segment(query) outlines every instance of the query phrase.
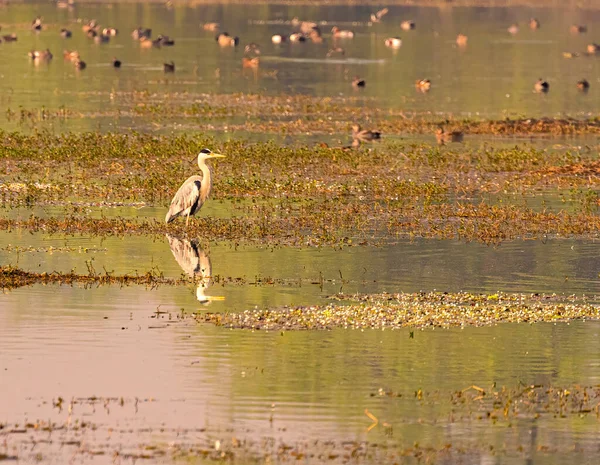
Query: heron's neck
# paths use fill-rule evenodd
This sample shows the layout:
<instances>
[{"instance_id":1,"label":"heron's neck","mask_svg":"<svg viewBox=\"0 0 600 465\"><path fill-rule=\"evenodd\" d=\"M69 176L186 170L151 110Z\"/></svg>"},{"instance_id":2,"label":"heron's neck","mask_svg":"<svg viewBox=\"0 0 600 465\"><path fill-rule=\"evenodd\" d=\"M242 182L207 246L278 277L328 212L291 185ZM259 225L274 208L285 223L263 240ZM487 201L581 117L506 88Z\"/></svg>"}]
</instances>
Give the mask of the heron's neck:
<instances>
[{"instance_id":1,"label":"heron's neck","mask_svg":"<svg viewBox=\"0 0 600 465\"><path fill-rule=\"evenodd\" d=\"M201 185L200 193L201 201L204 202L209 197L212 185L212 172L210 167L204 162L199 164L199 166L203 176L203 179Z\"/></svg>"}]
</instances>

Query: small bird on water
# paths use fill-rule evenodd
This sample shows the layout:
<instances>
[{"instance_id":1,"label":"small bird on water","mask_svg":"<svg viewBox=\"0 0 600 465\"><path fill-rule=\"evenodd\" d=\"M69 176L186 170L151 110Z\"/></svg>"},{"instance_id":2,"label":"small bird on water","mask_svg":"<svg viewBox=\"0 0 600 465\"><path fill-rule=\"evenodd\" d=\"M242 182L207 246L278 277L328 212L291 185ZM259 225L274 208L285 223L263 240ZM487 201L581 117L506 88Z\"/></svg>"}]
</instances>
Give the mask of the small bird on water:
<instances>
[{"instance_id":1,"label":"small bird on water","mask_svg":"<svg viewBox=\"0 0 600 465\"><path fill-rule=\"evenodd\" d=\"M444 128L440 126L435 132L436 138L438 145L444 145L450 142L462 142L464 137L463 131L456 131L446 132Z\"/></svg>"},{"instance_id":2,"label":"small bird on water","mask_svg":"<svg viewBox=\"0 0 600 465\"><path fill-rule=\"evenodd\" d=\"M188 225L189 217L197 213L208 198L210 194L212 186L212 173L210 167L206 164L206 160L212 158L224 158L225 155L214 153L205 147L198 155L197 160L202 176L194 175L188 178L181 186L175 195L165 218L165 222L169 223L179 216L186 216L186 228Z\"/></svg>"},{"instance_id":3,"label":"small bird on water","mask_svg":"<svg viewBox=\"0 0 600 465\"><path fill-rule=\"evenodd\" d=\"M547 93L549 90L549 84L541 78L539 78L537 82L534 85L534 91L538 93Z\"/></svg>"},{"instance_id":4,"label":"small bird on water","mask_svg":"<svg viewBox=\"0 0 600 465\"><path fill-rule=\"evenodd\" d=\"M366 130L361 129L360 125L354 124L352 127L352 137L354 141L364 142L368 141L372 141L380 138L382 133L378 131Z\"/></svg>"}]
</instances>

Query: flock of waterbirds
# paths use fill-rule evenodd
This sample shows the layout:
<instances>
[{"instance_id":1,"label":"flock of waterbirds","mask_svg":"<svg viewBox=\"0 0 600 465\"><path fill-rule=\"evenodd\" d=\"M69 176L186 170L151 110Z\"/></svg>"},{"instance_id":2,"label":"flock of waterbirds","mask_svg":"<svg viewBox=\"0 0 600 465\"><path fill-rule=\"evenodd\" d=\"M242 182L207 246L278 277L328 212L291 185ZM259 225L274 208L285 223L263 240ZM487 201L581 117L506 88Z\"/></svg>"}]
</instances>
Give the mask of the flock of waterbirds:
<instances>
[{"instance_id":1,"label":"flock of waterbirds","mask_svg":"<svg viewBox=\"0 0 600 465\"><path fill-rule=\"evenodd\" d=\"M289 22L292 31L287 34L273 34L270 41L275 44L311 42L320 44L326 43L321 28L326 22L303 21L295 17ZM132 39L137 42L141 48L154 48L167 47L175 45L174 39L162 34L152 39L152 28L138 27L131 32ZM108 42L120 32L114 27L101 27L95 19L85 21L77 20L83 23L81 30L89 39L99 44ZM345 56L344 41L351 40L356 36L354 31L333 26L330 31L332 45L325 54L325 58ZM216 33L215 40L220 47L237 47L240 43L239 37L231 35L227 32L221 32L221 25L216 22L208 22L200 25L204 31ZM244 48L244 54L242 58L242 68L259 68L261 49L257 43L247 43ZM376 131L364 130L354 125L352 134L353 140L352 146L356 147L362 142L378 139L380 133ZM435 133L438 144L463 141L463 134L459 132L446 132L441 126ZM64 59L71 62L78 71L87 67L77 50L63 50ZM563 52L564 58L572 58L584 55L600 55L600 45L591 42L583 52ZM52 60L53 55L49 49L29 51L29 56L35 64ZM390 10L387 7L370 14L368 25L373 25L382 22ZM423 78L415 81L415 89L424 94L430 91L432 84L431 79ZM551 85L541 78L532 86L535 93L548 93ZM399 49L402 45L402 37L395 36L384 39L385 46L392 49ZM399 22L399 30L408 31L416 29L417 25L412 19ZM41 17L37 17L32 21L31 29L40 34L45 28ZM465 48L468 44L468 36L460 32L456 38L456 47ZM350 82L355 89L365 88L367 81L357 75ZM571 25L569 31L573 34L582 34L587 32L587 27L583 25ZM591 86L586 79L581 79L575 84L580 91L587 92ZM532 31L541 28L540 20L531 17L527 25ZM173 60L162 64L165 73L174 73L176 68ZM59 32L63 40L73 37L73 31L62 27ZM515 35L519 33L519 25L515 23L506 28L508 33ZM13 33L1 36L5 42L13 42L17 40L17 35ZM56 5L60 7L73 6L73 0L66 2L59 0ZM122 61L114 57L112 64L116 69L121 67Z\"/></svg>"}]
</instances>

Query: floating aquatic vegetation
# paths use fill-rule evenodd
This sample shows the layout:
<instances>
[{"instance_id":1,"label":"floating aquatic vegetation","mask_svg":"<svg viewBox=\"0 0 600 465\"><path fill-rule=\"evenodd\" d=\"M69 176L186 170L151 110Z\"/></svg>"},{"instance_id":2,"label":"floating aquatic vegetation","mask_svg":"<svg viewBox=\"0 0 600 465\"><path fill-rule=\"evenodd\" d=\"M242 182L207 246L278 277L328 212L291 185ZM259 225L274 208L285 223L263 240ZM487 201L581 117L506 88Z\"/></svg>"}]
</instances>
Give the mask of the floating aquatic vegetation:
<instances>
[{"instance_id":1,"label":"floating aquatic vegetation","mask_svg":"<svg viewBox=\"0 0 600 465\"><path fill-rule=\"evenodd\" d=\"M600 307L584 297L577 298L572 296L509 294L484 294L428 292L350 296L345 295L333 296L337 300L351 301L355 303L333 304L319 306L249 310L237 313L210 313L196 317L202 321L225 327L256 330L294 330L343 328L352 329L388 329L463 326L483 326L506 322L528 323L565 321L600 317Z\"/></svg>"}]
</instances>

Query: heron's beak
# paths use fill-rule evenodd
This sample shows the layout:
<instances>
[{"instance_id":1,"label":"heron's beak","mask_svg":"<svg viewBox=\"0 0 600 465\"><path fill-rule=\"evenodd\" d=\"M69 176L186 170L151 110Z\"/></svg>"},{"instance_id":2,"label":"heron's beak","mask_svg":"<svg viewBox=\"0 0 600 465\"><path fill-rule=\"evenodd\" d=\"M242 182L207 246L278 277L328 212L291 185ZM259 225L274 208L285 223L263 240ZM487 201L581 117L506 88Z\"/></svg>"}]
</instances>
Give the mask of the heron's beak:
<instances>
[{"instance_id":1,"label":"heron's beak","mask_svg":"<svg viewBox=\"0 0 600 465\"><path fill-rule=\"evenodd\" d=\"M225 155L216 153L212 153L206 158L224 158L227 156Z\"/></svg>"}]
</instances>

